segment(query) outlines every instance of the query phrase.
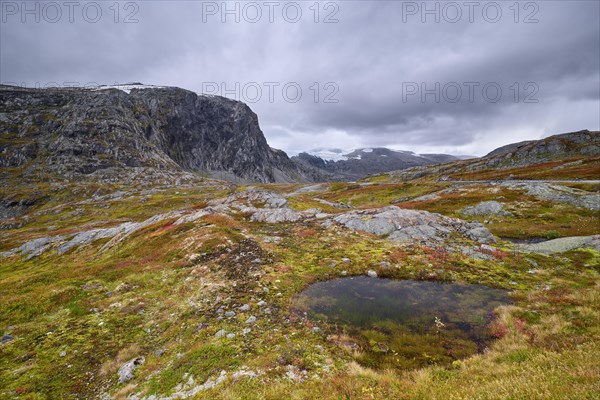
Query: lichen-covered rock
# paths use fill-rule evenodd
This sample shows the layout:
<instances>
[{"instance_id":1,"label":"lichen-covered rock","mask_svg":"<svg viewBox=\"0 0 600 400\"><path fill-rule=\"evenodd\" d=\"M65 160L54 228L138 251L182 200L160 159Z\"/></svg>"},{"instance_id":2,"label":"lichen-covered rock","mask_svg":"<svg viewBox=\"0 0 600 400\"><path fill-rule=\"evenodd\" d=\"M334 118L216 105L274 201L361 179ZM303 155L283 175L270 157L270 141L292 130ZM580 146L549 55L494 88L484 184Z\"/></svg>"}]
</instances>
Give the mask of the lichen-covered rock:
<instances>
[{"instance_id":1,"label":"lichen-covered rock","mask_svg":"<svg viewBox=\"0 0 600 400\"><path fill-rule=\"evenodd\" d=\"M146 227L162 221L174 218L178 218L182 216L182 211L173 211L155 215L141 222L126 222L115 227L109 228L94 229L87 231L81 231L70 237L66 236L47 237L30 240L19 247L6 252L0 253L0 258L10 256L19 253L29 259L36 257L49 250L55 247L60 255L75 247L89 244L99 239L108 238L112 239L101 248L105 251L123 240L133 233Z\"/></svg>"},{"instance_id":2,"label":"lichen-covered rock","mask_svg":"<svg viewBox=\"0 0 600 400\"><path fill-rule=\"evenodd\" d=\"M360 212L356 213L348 213L339 215L333 218L333 220L349 229L363 231L378 235L386 235L391 233L398 229L398 226L394 218L395 210L391 209L384 211L382 211L370 217L362 217L364 213Z\"/></svg>"},{"instance_id":3,"label":"lichen-covered rock","mask_svg":"<svg viewBox=\"0 0 600 400\"><path fill-rule=\"evenodd\" d=\"M103 229L96 229L88 231L84 231L76 234L72 239L65 243L59 246L57 250L60 255L75 247L86 244L91 243L96 240L104 238L111 238L122 232L124 229L123 225L118 227Z\"/></svg>"},{"instance_id":4,"label":"lichen-covered rock","mask_svg":"<svg viewBox=\"0 0 600 400\"><path fill-rule=\"evenodd\" d=\"M555 202L570 204L579 207L588 209L594 211L600 210L600 194L595 193L591 193L581 190L558 185L554 185L542 182L503 182L502 184L514 189L521 189L526 191L528 195Z\"/></svg>"},{"instance_id":5,"label":"lichen-covered rock","mask_svg":"<svg viewBox=\"0 0 600 400\"><path fill-rule=\"evenodd\" d=\"M215 199L210 202L211 205L227 205L238 208L244 205L255 208L279 208L286 207L288 203L287 199L280 194L266 190L254 187L251 187L244 191L232 194L222 199Z\"/></svg>"},{"instance_id":6,"label":"lichen-covered rock","mask_svg":"<svg viewBox=\"0 0 600 400\"><path fill-rule=\"evenodd\" d=\"M288 202L283 196L277 193L272 192L251 187L245 192L249 201L256 205L269 208L279 208L287 206Z\"/></svg>"},{"instance_id":7,"label":"lichen-covered rock","mask_svg":"<svg viewBox=\"0 0 600 400\"><path fill-rule=\"evenodd\" d=\"M14 340L14 338L12 335L8 334L4 334L0 339L0 344L5 344L10 342Z\"/></svg>"},{"instance_id":8,"label":"lichen-covered rock","mask_svg":"<svg viewBox=\"0 0 600 400\"><path fill-rule=\"evenodd\" d=\"M137 368L145 362L145 358L142 356L130 360L124 364L120 367L117 373L119 378L118 383L120 384L133 379L135 377L133 373Z\"/></svg>"},{"instance_id":9,"label":"lichen-covered rock","mask_svg":"<svg viewBox=\"0 0 600 400\"><path fill-rule=\"evenodd\" d=\"M479 223L475 223L470 226L475 226L470 229L466 230L465 235L472 240L482 243L492 243L496 241L494 237L489 230Z\"/></svg>"},{"instance_id":10,"label":"lichen-covered rock","mask_svg":"<svg viewBox=\"0 0 600 400\"><path fill-rule=\"evenodd\" d=\"M522 252L546 254L552 254L559 253L579 248L591 248L600 252L600 235L593 235L591 236L581 236L560 238L546 241L539 243L521 245L517 247Z\"/></svg>"},{"instance_id":11,"label":"lichen-covered rock","mask_svg":"<svg viewBox=\"0 0 600 400\"><path fill-rule=\"evenodd\" d=\"M388 239L399 242L418 241L429 243L442 242L449 238L452 233L456 233L466 238L482 243L490 243L495 241L493 235L481 224L477 222L467 222L462 220L424 211L402 209L395 206L390 206L383 208L353 211L339 215L326 221L323 225L328 226L338 224L354 231L362 231L381 236L387 235Z\"/></svg>"},{"instance_id":12,"label":"lichen-covered rock","mask_svg":"<svg viewBox=\"0 0 600 400\"><path fill-rule=\"evenodd\" d=\"M15 254L19 253L23 256L26 256L26 259L30 259L38 256L50 248L54 245L62 241L67 237L64 236L57 236L53 237L45 237L41 238L33 239L16 248L12 250L0 253L0 258L4 257L8 257Z\"/></svg>"},{"instance_id":13,"label":"lichen-covered rock","mask_svg":"<svg viewBox=\"0 0 600 400\"><path fill-rule=\"evenodd\" d=\"M395 231L390 234L389 239L398 242L405 242L413 240L428 241L443 241L442 230L438 227L431 226L427 225L418 225L416 226L409 226ZM448 231L445 231L444 234L448 233Z\"/></svg>"},{"instance_id":14,"label":"lichen-covered rock","mask_svg":"<svg viewBox=\"0 0 600 400\"><path fill-rule=\"evenodd\" d=\"M512 214L504 209L504 205L502 203L495 201L484 201L474 206L470 206L466 207L460 211L462 214L472 216L511 216Z\"/></svg>"},{"instance_id":15,"label":"lichen-covered rock","mask_svg":"<svg viewBox=\"0 0 600 400\"><path fill-rule=\"evenodd\" d=\"M216 331L215 337L219 338L220 337L224 336L226 333L227 332L223 329L222 329L217 332Z\"/></svg>"},{"instance_id":16,"label":"lichen-covered rock","mask_svg":"<svg viewBox=\"0 0 600 400\"><path fill-rule=\"evenodd\" d=\"M302 214L296 211L289 208L279 208L277 209L259 209L251 216L251 221L272 223L291 222L296 222L302 218Z\"/></svg>"}]
</instances>

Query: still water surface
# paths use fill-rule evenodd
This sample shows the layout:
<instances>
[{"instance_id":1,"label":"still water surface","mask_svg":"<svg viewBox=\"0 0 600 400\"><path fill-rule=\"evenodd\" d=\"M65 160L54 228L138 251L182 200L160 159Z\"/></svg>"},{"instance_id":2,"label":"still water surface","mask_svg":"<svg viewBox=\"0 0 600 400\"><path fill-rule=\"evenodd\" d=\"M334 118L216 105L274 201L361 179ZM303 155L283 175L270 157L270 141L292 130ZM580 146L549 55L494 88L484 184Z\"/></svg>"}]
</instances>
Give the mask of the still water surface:
<instances>
[{"instance_id":1,"label":"still water surface","mask_svg":"<svg viewBox=\"0 0 600 400\"><path fill-rule=\"evenodd\" d=\"M492 339L488 330L494 308L511 302L505 290L476 285L422 281L381 279L365 277L353 277L336 279L311 285L296 298L296 309L305 313L309 319L316 323L326 323L330 332L340 337L349 336L354 340L353 345L365 353L359 356L366 365L381 366L411 367L434 363L447 363L470 355L482 350Z\"/></svg>"}]
</instances>

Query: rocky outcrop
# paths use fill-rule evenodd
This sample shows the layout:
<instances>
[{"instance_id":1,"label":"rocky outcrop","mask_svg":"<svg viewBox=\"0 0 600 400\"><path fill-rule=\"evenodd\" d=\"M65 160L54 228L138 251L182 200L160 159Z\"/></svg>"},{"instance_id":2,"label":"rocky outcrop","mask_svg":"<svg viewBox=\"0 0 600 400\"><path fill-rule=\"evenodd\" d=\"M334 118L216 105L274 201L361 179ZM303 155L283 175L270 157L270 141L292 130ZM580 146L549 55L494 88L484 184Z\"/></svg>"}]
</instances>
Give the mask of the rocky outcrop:
<instances>
[{"instance_id":1,"label":"rocky outcrop","mask_svg":"<svg viewBox=\"0 0 600 400\"><path fill-rule=\"evenodd\" d=\"M38 204L44 203L50 196L39 191L31 192L27 191L17 194L9 190L4 192L8 194L5 198L0 198L0 221L17 217L27 213L29 209ZM0 230L4 225L5 224L0 224Z\"/></svg>"},{"instance_id":2,"label":"rocky outcrop","mask_svg":"<svg viewBox=\"0 0 600 400\"><path fill-rule=\"evenodd\" d=\"M111 228L104 228L88 230L84 230L70 236L65 235L33 239L14 249L0 253L0 258L13 256L19 254L29 259L39 256L45 252L51 250L56 250L58 254L62 254L74 248L90 244L100 239L110 238L110 240L101 249L106 250L121 242L134 233L142 229L157 223L169 220L174 220L173 225L179 225L183 223L193 222L205 215L217 212L210 207L207 208L193 213L183 210L158 214L143 221L139 222L126 222Z\"/></svg>"},{"instance_id":3,"label":"rocky outcrop","mask_svg":"<svg viewBox=\"0 0 600 400\"><path fill-rule=\"evenodd\" d=\"M504 209L504 205L502 203L495 201L485 201L473 206L468 206L461 210L460 212L465 215L472 216L511 216L512 214Z\"/></svg>"},{"instance_id":4,"label":"rocky outcrop","mask_svg":"<svg viewBox=\"0 0 600 400\"><path fill-rule=\"evenodd\" d=\"M65 240L67 238L64 236L55 236L53 237L45 237L33 239L16 248L12 250L0 253L0 258L4 257L8 257L13 255L19 253L23 256L26 256L26 259L37 257L57 244Z\"/></svg>"},{"instance_id":5,"label":"rocky outcrop","mask_svg":"<svg viewBox=\"0 0 600 400\"><path fill-rule=\"evenodd\" d=\"M271 223L296 222L305 218L323 219L329 216L318 209L312 209L299 212L288 207L288 200L280 194L250 186L247 190L231 194L224 198L212 200L207 207L193 211L189 209L172 211L158 214L139 222L125 222L113 227L85 230L69 235L37 238L28 241L20 246L8 251L0 252L0 259L17 255L21 255L29 259L39 256L47 251L54 250L59 254L63 254L75 248L91 244L100 239L110 239L107 243L102 246L101 251L106 251L123 241L133 234L152 225L170 220L174 226L197 221L205 215L214 214L228 215L227 214L247 213L251 221Z\"/></svg>"},{"instance_id":6,"label":"rocky outcrop","mask_svg":"<svg viewBox=\"0 0 600 400\"><path fill-rule=\"evenodd\" d=\"M308 217L323 217L326 215L319 215L321 211L316 209L299 212L289 208L287 199L280 194L257 188L251 187L246 190L241 192L235 193L225 198L213 200L209 204L216 210L227 213L234 212L241 212L250 214L250 220L254 222L278 223L289 222L295 222Z\"/></svg>"},{"instance_id":7,"label":"rocky outcrop","mask_svg":"<svg viewBox=\"0 0 600 400\"><path fill-rule=\"evenodd\" d=\"M303 216L303 214L289 208L280 208L275 210L269 209L260 209L255 212L251 217L251 221L272 223L289 222L295 222L300 220Z\"/></svg>"},{"instance_id":8,"label":"rocky outcrop","mask_svg":"<svg viewBox=\"0 0 600 400\"><path fill-rule=\"evenodd\" d=\"M558 185L554 185L542 182L503 182L502 185L515 189L522 189L529 195L545 200L561 203L569 204L594 211L600 210L600 194L595 193L591 193L581 190Z\"/></svg>"},{"instance_id":9,"label":"rocky outcrop","mask_svg":"<svg viewBox=\"0 0 600 400\"><path fill-rule=\"evenodd\" d=\"M591 248L600 253L600 235L594 235L592 236L581 236L560 238L537 243L521 245L516 248L520 251L530 253L538 253L547 255L564 252L579 248Z\"/></svg>"},{"instance_id":10,"label":"rocky outcrop","mask_svg":"<svg viewBox=\"0 0 600 400\"><path fill-rule=\"evenodd\" d=\"M115 88L84 89L78 88L26 89L0 85L0 167L4 167L0 179L8 179L8 174L16 174L28 180L79 179L108 175L116 180L129 174L132 169L141 169L145 175L174 173L183 176L187 174L219 176L217 172L246 181L267 182L286 182L310 180L297 165L291 161L284 152L270 148L258 124L258 117L246 104L216 96L205 96L177 88L136 88L126 91Z\"/></svg>"},{"instance_id":11,"label":"rocky outcrop","mask_svg":"<svg viewBox=\"0 0 600 400\"><path fill-rule=\"evenodd\" d=\"M395 206L390 206L384 208L365 210L358 210L338 215L325 221L326 226L338 224L354 231L362 231L381 236L385 236L389 239L398 242L420 241L429 244L443 243L455 233L465 238L482 243L490 243L495 242L494 236L481 224L477 222L468 222L455 218L450 218L439 214L422 211L402 209Z\"/></svg>"},{"instance_id":12,"label":"rocky outcrop","mask_svg":"<svg viewBox=\"0 0 600 400\"><path fill-rule=\"evenodd\" d=\"M134 379L134 371L141 365L145 362L145 357L141 356L130 360L124 364L120 367L117 373L119 378L118 383L120 384L128 381Z\"/></svg>"}]
</instances>

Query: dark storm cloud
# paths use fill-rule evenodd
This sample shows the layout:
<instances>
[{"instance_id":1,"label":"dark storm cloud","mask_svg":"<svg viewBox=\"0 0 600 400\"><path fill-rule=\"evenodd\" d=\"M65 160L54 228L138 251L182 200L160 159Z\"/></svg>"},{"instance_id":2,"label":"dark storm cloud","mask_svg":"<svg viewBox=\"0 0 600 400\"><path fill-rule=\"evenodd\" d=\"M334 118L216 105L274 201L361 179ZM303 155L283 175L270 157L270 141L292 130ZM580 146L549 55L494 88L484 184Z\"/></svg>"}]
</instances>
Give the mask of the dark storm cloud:
<instances>
[{"instance_id":1,"label":"dark storm cloud","mask_svg":"<svg viewBox=\"0 0 600 400\"><path fill-rule=\"evenodd\" d=\"M88 16L81 13L88 3L79 3L70 22L65 8L57 23L48 22L55 14L44 15L40 2L40 23L35 22L35 15L23 13L21 2L2 2L2 23L0 27L0 81L27 85L143 82L150 84L177 86L200 92L219 88L219 93L245 100L258 113L263 130L272 146L292 151L327 146L337 147L386 146L416 150L482 154L507 142L538 138L545 135L584 128L599 129L600 65L600 7L597 1L521 2L516 23L513 2L479 2L470 22L466 3L379 1L321 2L316 9L313 2L280 2L271 10L265 3L229 2L226 7L240 12L223 15L223 2L151 2L120 2L118 16L112 2L99 3L103 15L93 24L94 10L88 7ZM439 22L429 13L424 23L416 10L439 8ZM421 88L435 89L438 83L440 89L421 98ZM464 15L455 23L450 22L456 8ZM256 9L263 13L259 21L252 24ZM302 89L302 97L296 102L294 87ZM293 24L297 8L302 10L302 18ZM493 23L498 6L503 16ZM495 89L503 90L501 98L494 98ZM457 100L457 86L463 91Z\"/></svg>"}]
</instances>

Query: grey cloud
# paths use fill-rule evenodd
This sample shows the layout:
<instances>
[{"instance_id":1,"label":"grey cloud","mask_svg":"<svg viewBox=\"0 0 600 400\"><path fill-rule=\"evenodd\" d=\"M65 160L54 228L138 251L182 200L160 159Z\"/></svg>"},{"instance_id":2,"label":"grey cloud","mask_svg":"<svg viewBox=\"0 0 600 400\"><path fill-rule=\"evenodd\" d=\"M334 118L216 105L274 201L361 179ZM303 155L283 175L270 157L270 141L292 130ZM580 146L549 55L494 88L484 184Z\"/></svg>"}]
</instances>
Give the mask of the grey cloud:
<instances>
[{"instance_id":1,"label":"grey cloud","mask_svg":"<svg viewBox=\"0 0 600 400\"><path fill-rule=\"evenodd\" d=\"M600 3L592 1L567 1L537 2L539 24L514 23L508 3L502 3L504 14L500 22L494 24L484 21L478 13L473 23L421 22L417 15L402 21L402 8L407 2L339 1L338 24L314 23L310 3L302 3L303 17L297 24L287 23L276 11L274 24L266 21L265 6L261 22L222 23L217 15L203 22L202 9L207 2L138 2L137 24L113 23L109 3L102 3L105 15L96 25L77 19L73 24L63 19L56 24L23 22L9 16L0 26L0 81L27 85L71 82L108 84L136 81L152 84L178 86L199 92L211 81L232 89L237 84L279 82L273 103L269 101L265 86L260 101L249 104L258 114L268 140L286 150L324 146L345 147L345 143L353 145L402 147L413 150L469 151L482 154L510 140L525 140L566 130L600 129L600 117L592 111L600 107ZM417 95L405 102L402 95L402 82L426 83L430 88L434 83L497 82L503 89L502 100L492 104L479 96L471 103L464 92L457 104L442 100L437 104L429 95L424 103ZM515 103L510 88L516 81L521 87L528 82L536 83L538 104ZM296 103L286 102L280 89L286 82L297 82L303 90L302 99ZM339 103L324 103L324 96L331 93L323 85L332 81L340 88L334 97ZM319 98L314 102L314 83L319 83ZM321 8L320 19L328 14Z\"/></svg>"}]
</instances>

